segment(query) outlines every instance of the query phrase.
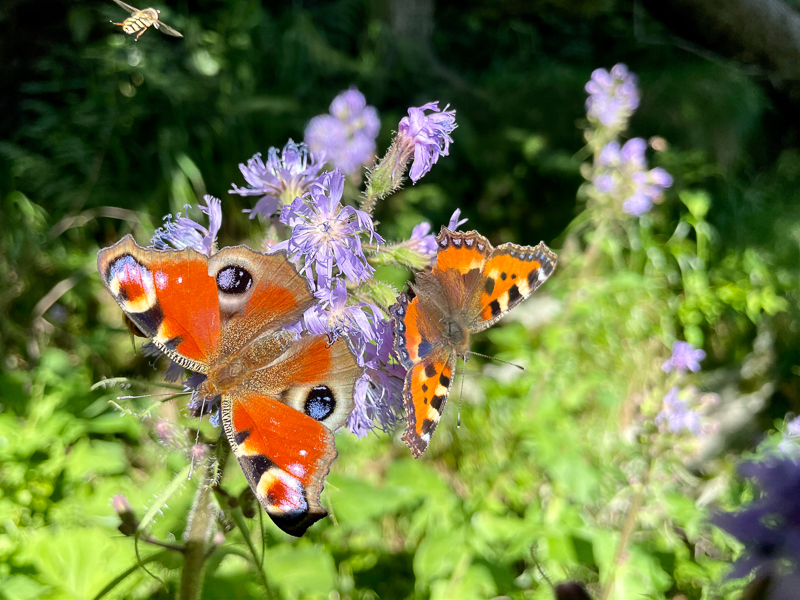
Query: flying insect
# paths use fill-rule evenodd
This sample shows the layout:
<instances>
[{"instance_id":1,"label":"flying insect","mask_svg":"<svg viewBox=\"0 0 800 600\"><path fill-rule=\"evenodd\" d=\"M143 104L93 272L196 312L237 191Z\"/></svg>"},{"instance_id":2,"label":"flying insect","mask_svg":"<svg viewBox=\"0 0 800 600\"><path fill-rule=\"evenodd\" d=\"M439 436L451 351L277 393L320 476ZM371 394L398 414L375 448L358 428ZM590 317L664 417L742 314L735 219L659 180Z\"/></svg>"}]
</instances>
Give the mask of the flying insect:
<instances>
[{"instance_id":1,"label":"flying insect","mask_svg":"<svg viewBox=\"0 0 800 600\"><path fill-rule=\"evenodd\" d=\"M151 25L165 34L177 37L184 37L181 33L160 21L159 18L160 11L153 8L148 8L141 10L133 7L119 0L114 0L114 2L129 12L132 15L120 23L111 23L121 26L124 32L131 35L137 33L135 37L136 41Z\"/></svg>"}]
</instances>

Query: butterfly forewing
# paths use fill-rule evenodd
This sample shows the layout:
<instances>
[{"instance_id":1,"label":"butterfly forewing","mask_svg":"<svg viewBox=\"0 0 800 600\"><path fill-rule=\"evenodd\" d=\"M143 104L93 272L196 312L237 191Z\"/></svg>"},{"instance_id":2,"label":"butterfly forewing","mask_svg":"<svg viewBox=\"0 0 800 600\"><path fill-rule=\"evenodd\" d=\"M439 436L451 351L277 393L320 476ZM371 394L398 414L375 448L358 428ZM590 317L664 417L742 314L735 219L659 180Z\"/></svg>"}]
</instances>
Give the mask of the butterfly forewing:
<instances>
[{"instance_id":1,"label":"butterfly forewing","mask_svg":"<svg viewBox=\"0 0 800 600\"><path fill-rule=\"evenodd\" d=\"M206 373L216 353L220 334L220 319L216 283L208 274L207 257L193 250L163 251L140 248L129 235L113 246L98 253L98 267L104 284L130 320L166 354L180 364L195 371Z\"/></svg>"}]
</instances>

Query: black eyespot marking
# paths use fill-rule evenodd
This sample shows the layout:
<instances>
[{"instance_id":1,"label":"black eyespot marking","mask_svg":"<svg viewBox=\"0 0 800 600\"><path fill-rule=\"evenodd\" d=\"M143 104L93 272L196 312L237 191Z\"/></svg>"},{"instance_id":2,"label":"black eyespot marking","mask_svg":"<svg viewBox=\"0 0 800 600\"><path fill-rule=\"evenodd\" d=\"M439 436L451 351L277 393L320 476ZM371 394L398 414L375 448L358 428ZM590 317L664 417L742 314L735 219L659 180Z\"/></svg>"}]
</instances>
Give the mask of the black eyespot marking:
<instances>
[{"instance_id":1,"label":"black eyespot marking","mask_svg":"<svg viewBox=\"0 0 800 600\"><path fill-rule=\"evenodd\" d=\"M434 363L430 363L426 365L425 369L425 373L428 378L433 378L436 374L436 369Z\"/></svg>"},{"instance_id":2,"label":"black eyespot marking","mask_svg":"<svg viewBox=\"0 0 800 600\"><path fill-rule=\"evenodd\" d=\"M252 285L253 281L251 274L243 268L238 266L228 266L219 271L216 278L218 289L222 292L230 294L242 294L249 290Z\"/></svg>"},{"instance_id":3,"label":"black eyespot marking","mask_svg":"<svg viewBox=\"0 0 800 600\"><path fill-rule=\"evenodd\" d=\"M529 289L532 290L536 289L538 282L538 270L532 270L527 277Z\"/></svg>"},{"instance_id":4,"label":"black eyespot marking","mask_svg":"<svg viewBox=\"0 0 800 600\"><path fill-rule=\"evenodd\" d=\"M508 292L509 296L509 305L515 303L519 301L523 298L518 289L517 285L512 285Z\"/></svg>"},{"instance_id":5,"label":"black eyespot marking","mask_svg":"<svg viewBox=\"0 0 800 600\"><path fill-rule=\"evenodd\" d=\"M511 277L512 281L513 280L517 278L517 275L516 274L512 274Z\"/></svg>"},{"instance_id":6,"label":"black eyespot marking","mask_svg":"<svg viewBox=\"0 0 800 600\"><path fill-rule=\"evenodd\" d=\"M495 281L492 277L488 277L485 283L484 288L486 294L491 295L492 295L495 285Z\"/></svg>"},{"instance_id":7,"label":"black eyespot marking","mask_svg":"<svg viewBox=\"0 0 800 600\"><path fill-rule=\"evenodd\" d=\"M423 435L427 433L432 433L436 426L436 422L430 419L424 419L422 424L421 431Z\"/></svg>"},{"instance_id":8,"label":"black eyespot marking","mask_svg":"<svg viewBox=\"0 0 800 600\"><path fill-rule=\"evenodd\" d=\"M433 398L431 402L431 407L435 409L440 413L442 412L442 407L445 401L446 397L445 395L438 395Z\"/></svg>"},{"instance_id":9,"label":"black eyespot marking","mask_svg":"<svg viewBox=\"0 0 800 600\"><path fill-rule=\"evenodd\" d=\"M488 304L491 310L493 318L501 314L501 309L498 300L494 300Z\"/></svg>"},{"instance_id":10,"label":"black eyespot marking","mask_svg":"<svg viewBox=\"0 0 800 600\"><path fill-rule=\"evenodd\" d=\"M439 380L440 384L446 388L449 388L450 384L450 378L446 376L442 373L440 376Z\"/></svg>"},{"instance_id":11,"label":"black eyespot marking","mask_svg":"<svg viewBox=\"0 0 800 600\"><path fill-rule=\"evenodd\" d=\"M422 384L421 388L423 392L427 392L428 391L428 387L427 384ZM427 403L427 400L426 401Z\"/></svg>"},{"instance_id":12,"label":"black eyespot marking","mask_svg":"<svg viewBox=\"0 0 800 600\"><path fill-rule=\"evenodd\" d=\"M504 282L507 278L507 273L503 272L501 274L501 278Z\"/></svg>"},{"instance_id":13,"label":"black eyespot marking","mask_svg":"<svg viewBox=\"0 0 800 600\"><path fill-rule=\"evenodd\" d=\"M310 391L305 401L304 412L309 416L319 421L324 420L334 412L336 405L336 401L332 390L326 386L316 386Z\"/></svg>"}]
</instances>

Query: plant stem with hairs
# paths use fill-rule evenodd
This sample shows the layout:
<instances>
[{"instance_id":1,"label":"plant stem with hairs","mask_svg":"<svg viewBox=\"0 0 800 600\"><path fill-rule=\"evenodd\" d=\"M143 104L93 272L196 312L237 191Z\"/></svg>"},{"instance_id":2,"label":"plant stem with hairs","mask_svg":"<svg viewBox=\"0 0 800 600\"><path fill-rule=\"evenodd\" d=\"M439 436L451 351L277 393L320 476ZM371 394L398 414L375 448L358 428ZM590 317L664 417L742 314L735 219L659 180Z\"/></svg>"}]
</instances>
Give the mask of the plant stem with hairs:
<instances>
[{"instance_id":1,"label":"plant stem with hairs","mask_svg":"<svg viewBox=\"0 0 800 600\"><path fill-rule=\"evenodd\" d=\"M202 591L206 560L208 556L206 552L216 511L216 504L212 488L212 484L216 479L220 463L217 456L212 454L204 460L202 479L198 486L193 505L188 516L188 523L184 535L184 562L179 591L179 598L189 600L200 598ZM220 443L227 444L221 441L217 446L219 448Z\"/></svg>"}]
</instances>

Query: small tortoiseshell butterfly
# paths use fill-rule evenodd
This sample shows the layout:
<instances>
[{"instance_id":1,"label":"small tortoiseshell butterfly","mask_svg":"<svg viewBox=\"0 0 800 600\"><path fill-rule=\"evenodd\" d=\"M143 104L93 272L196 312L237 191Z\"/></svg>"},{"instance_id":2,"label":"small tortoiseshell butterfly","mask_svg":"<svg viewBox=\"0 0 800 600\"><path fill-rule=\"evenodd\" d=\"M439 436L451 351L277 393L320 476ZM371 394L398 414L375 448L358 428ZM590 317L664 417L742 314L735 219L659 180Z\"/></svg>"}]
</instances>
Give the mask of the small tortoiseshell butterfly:
<instances>
[{"instance_id":1,"label":"small tortoiseshell butterfly","mask_svg":"<svg viewBox=\"0 0 800 600\"><path fill-rule=\"evenodd\" d=\"M395 343L401 362L407 370L403 392L407 426L403 439L417 458L425 452L441 416L452 382L456 359L467 355L470 345L470 335L488 328L538 288L552 274L558 257L543 243L531 248L508 243L495 248L478 232L453 232L443 227L437 238L438 250L435 266L428 272L417 273L409 292L401 295L390 311L395 321Z\"/></svg>"},{"instance_id":2,"label":"small tortoiseshell butterfly","mask_svg":"<svg viewBox=\"0 0 800 600\"><path fill-rule=\"evenodd\" d=\"M345 340L330 341L325 335L305 336L298 339L283 327L297 322L316 301L306 281L282 253L264 255L243 246L226 248L209 257L190 249L167 251L142 249L129 236L98 254L98 267L104 284L132 323L131 332L147 336L167 356L184 367L208 375L196 392L206 401L222 395L222 422L226 435L252 489L270 517L284 532L301 537L310 525L327 515L319 500L323 482L336 455L333 432L344 425L352 410L355 383L362 373Z\"/></svg>"}]
</instances>

